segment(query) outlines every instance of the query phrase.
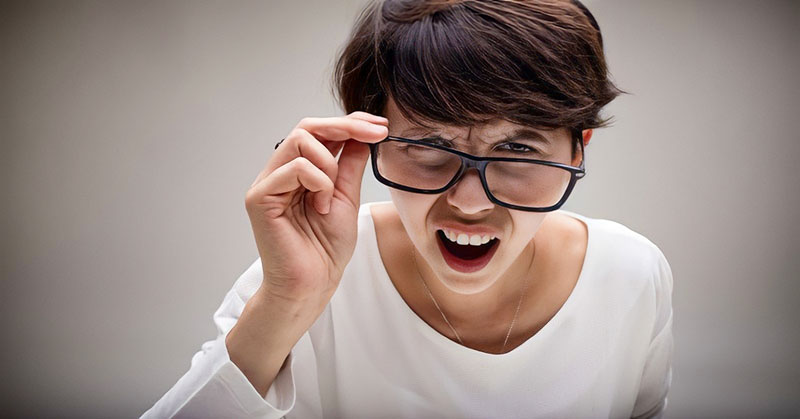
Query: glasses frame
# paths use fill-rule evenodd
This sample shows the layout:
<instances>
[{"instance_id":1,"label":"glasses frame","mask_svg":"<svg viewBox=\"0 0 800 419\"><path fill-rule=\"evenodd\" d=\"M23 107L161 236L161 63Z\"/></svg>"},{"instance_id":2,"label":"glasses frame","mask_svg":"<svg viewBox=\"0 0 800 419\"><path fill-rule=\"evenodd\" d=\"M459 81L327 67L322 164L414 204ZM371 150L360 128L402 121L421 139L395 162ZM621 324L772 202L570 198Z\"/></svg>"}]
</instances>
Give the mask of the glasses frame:
<instances>
[{"instance_id":1,"label":"glasses frame","mask_svg":"<svg viewBox=\"0 0 800 419\"><path fill-rule=\"evenodd\" d=\"M578 180L585 176L585 158L584 145L582 139L581 130L573 129L571 132L573 141L577 141L580 145L581 153L581 163L577 167L561 163L543 160L520 158L496 157L479 157L451 148L436 144L421 142L424 138L415 140L401 137L389 136L378 142L369 144L373 173L378 181L392 188L415 193L428 194L437 194L445 192L457 183L470 168L477 169L484 191L491 202L504 207L521 211L538 212L549 212L559 209L566 201ZM570 172L570 179L562 198L554 205L547 207L529 207L516 205L503 202L496 198L491 192L488 187L485 173L486 167L489 163L498 161L507 162L524 162L561 168ZM381 175L378 169L377 160L378 145L387 141L391 141L415 144L440 150L453 154L460 158L461 162L460 168L449 182L441 188L432 190L414 188L392 182Z\"/></svg>"}]
</instances>

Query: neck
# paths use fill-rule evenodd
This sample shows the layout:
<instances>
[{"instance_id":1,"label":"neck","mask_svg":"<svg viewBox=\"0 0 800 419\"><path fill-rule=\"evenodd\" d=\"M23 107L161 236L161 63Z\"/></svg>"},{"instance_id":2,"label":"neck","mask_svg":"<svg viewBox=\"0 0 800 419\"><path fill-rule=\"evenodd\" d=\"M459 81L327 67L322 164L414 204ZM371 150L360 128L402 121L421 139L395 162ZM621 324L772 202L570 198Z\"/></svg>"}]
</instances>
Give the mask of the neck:
<instances>
[{"instance_id":1,"label":"neck","mask_svg":"<svg viewBox=\"0 0 800 419\"><path fill-rule=\"evenodd\" d=\"M483 291L473 294L463 294L455 292L448 288L424 260L416 255L416 251L412 248L418 278L424 282L441 310L454 328L463 336L469 328L474 327L481 328L482 325L495 326L501 322L506 329L515 315L521 297L530 278L535 254L535 243L533 239L520 254L506 271L498 275L499 277L493 284ZM420 281L419 287L422 293L426 293L424 286Z\"/></svg>"}]
</instances>

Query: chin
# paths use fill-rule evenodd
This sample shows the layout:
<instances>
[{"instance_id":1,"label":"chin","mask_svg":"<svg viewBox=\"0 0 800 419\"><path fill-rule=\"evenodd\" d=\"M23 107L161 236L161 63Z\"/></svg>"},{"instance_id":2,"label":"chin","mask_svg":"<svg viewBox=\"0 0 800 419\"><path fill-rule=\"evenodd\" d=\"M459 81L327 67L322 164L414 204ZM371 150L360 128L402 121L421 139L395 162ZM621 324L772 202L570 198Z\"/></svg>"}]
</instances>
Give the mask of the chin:
<instances>
[{"instance_id":1,"label":"chin","mask_svg":"<svg viewBox=\"0 0 800 419\"><path fill-rule=\"evenodd\" d=\"M446 273L436 272L438 280L451 291L458 294L467 295L478 294L493 286L498 279L493 277L491 278L485 275L478 276L473 274L471 277L464 276L459 274L454 276L452 271L451 271Z\"/></svg>"}]
</instances>

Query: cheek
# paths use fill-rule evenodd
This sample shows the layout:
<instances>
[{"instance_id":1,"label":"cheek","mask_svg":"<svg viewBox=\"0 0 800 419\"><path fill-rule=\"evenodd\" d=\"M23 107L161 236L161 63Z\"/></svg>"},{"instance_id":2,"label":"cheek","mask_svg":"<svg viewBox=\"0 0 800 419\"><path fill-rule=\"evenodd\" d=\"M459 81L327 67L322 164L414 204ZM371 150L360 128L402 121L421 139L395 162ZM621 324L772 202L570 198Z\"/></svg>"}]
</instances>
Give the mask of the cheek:
<instances>
[{"instance_id":1,"label":"cheek","mask_svg":"<svg viewBox=\"0 0 800 419\"><path fill-rule=\"evenodd\" d=\"M420 234L425 234L427 230L426 219L436 199L436 195L429 195L412 193L394 189L390 189L391 198L399 216L408 234L413 237Z\"/></svg>"}]
</instances>

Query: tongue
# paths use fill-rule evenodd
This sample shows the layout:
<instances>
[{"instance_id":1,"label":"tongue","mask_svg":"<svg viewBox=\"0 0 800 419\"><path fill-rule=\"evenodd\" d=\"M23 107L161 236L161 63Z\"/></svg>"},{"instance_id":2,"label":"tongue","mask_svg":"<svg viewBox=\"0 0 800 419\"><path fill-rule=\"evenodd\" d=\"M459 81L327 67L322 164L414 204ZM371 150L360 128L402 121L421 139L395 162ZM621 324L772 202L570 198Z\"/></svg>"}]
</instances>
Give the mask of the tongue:
<instances>
[{"instance_id":1,"label":"tongue","mask_svg":"<svg viewBox=\"0 0 800 419\"><path fill-rule=\"evenodd\" d=\"M461 259L470 260L478 258L486 254L493 245L495 240L492 240L485 244L479 246L465 245L460 245L451 241L445 237L443 232L439 229L438 234L443 243L445 248L453 255Z\"/></svg>"}]
</instances>

